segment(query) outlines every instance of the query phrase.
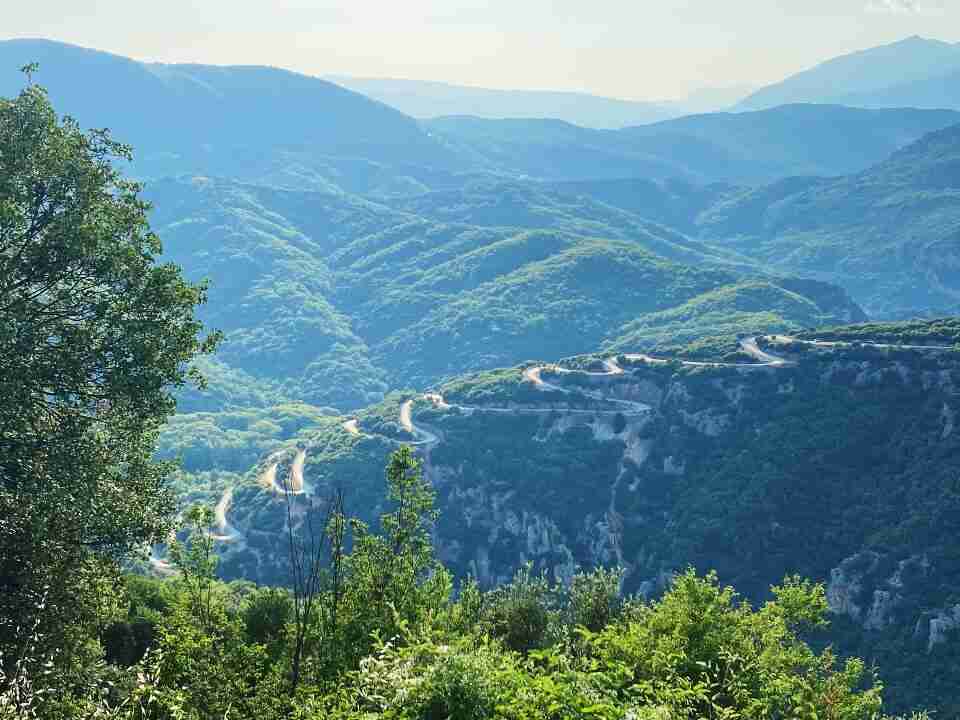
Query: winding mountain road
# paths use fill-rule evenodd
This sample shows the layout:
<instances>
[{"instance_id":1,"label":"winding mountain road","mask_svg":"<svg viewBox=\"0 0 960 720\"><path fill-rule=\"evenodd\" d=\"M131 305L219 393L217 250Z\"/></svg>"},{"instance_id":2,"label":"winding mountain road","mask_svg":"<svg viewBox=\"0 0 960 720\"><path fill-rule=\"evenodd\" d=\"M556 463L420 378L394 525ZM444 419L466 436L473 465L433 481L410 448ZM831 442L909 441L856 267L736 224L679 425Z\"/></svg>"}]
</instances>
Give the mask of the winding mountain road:
<instances>
[{"instance_id":1,"label":"winding mountain road","mask_svg":"<svg viewBox=\"0 0 960 720\"><path fill-rule=\"evenodd\" d=\"M414 400L410 399L403 403L400 408L399 419L400 424L406 431L421 439L407 444L416 445L433 445L440 441L438 436L433 433L416 426L412 421L412 408Z\"/></svg>"},{"instance_id":2,"label":"winding mountain road","mask_svg":"<svg viewBox=\"0 0 960 720\"><path fill-rule=\"evenodd\" d=\"M287 483L287 490L293 495L307 494L308 489L303 476L303 471L306 459L307 453L305 449L300 449L297 453L292 464Z\"/></svg>"},{"instance_id":3,"label":"winding mountain road","mask_svg":"<svg viewBox=\"0 0 960 720\"><path fill-rule=\"evenodd\" d=\"M281 450L273 453L267 457L267 466L257 479L258 484L265 489L278 494L284 494L288 492L295 495L309 494L310 490L304 479L303 472L307 454L306 449L299 449L293 459L286 482L278 481L278 475L279 467L282 462L282 457L287 451Z\"/></svg>"},{"instance_id":4,"label":"winding mountain road","mask_svg":"<svg viewBox=\"0 0 960 720\"><path fill-rule=\"evenodd\" d=\"M242 533L230 524L227 518L227 514L232 504L233 496L233 487L227 487L224 491L220 500L214 508L214 518L216 533L211 533L211 537L218 542L231 543L240 541L244 539Z\"/></svg>"},{"instance_id":5,"label":"winding mountain road","mask_svg":"<svg viewBox=\"0 0 960 720\"><path fill-rule=\"evenodd\" d=\"M645 403L614 397L595 390L579 387L565 387L543 379L543 373L548 372L563 375L579 374L588 377L611 377L623 375L625 371L614 356L603 360L604 371L591 371L565 368L557 364L549 364L527 367L522 372L523 380L531 383L539 389L569 395L577 395L622 406L615 410L565 408L564 412L570 414L644 414L651 411L651 407ZM681 365L693 367L725 367L750 368L787 367L794 363L761 350L755 337L741 340L740 345L744 352L761 361L756 363L731 363L679 360ZM469 412L524 414L543 414L556 412L557 408L527 408L519 407L473 406L448 403L439 392L425 393L422 398L441 410L454 409ZM411 418L414 399L409 399L399 407L399 422L401 427L419 439L406 444L415 445L433 445L440 441L436 434L416 425ZM671 360L653 357L645 354L625 354L626 360L656 364L668 364ZM353 435L362 435L357 418L342 423L344 430Z\"/></svg>"},{"instance_id":6,"label":"winding mountain road","mask_svg":"<svg viewBox=\"0 0 960 720\"><path fill-rule=\"evenodd\" d=\"M890 344L871 342L829 341L814 340L812 341L802 341L792 340L795 342L801 342L819 347L852 347L855 345L883 349L916 350L936 350L945 351L954 350L956 346L928 345ZM788 341L793 339L785 338Z\"/></svg>"},{"instance_id":7,"label":"winding mountain road","mask_svg":"<svg viewBox=\"0 0 960 720\"><path fill-rule=\"evenodd\" d=\"M692 367L727 368L749 369L786 367L795 366L796 362L773 355L759 348L757 336L739 340L740 350L759 361L755 363L734 363L711 361L698 361L657 358L644 354L624 354L624 358L630 361L638 361L653 364L667 364L673 362L677 362L683 366ZM785 336L773 336L777 338L785 338Z\"/></svg>"},{"instance_id":8,"label":"winding mountain road","mask_svg":"<svg viewBox=\"0 0 960 720\"><path fill-rule=\"evenodd\" d=\"M561 411L569 414L645 414L653 409L647 404L606 395L599 391L580 387L564 387L543 379L543 373L548 372L563 375L579 374L589 377L611 377L623 375L625 371L614 356L603 360L604 371L591 371L565 368L557 364L546 364L524 368L521 378L541 390L581 396L623 406L616 410L566 408ZM789 335L752 336L739 340L740 350L758 362L737 363L665 359L639 353L620 355L627 361L661 365L678 362L681 366L702 368L773 369L797 366L796 361L786 359L761 348L758 341L761 336L780 343L802 343L817 347L852 347L854 343L841 341L799 340ZM292 462L287 489L277 482L277 473L284 450L268 455L266 468L258 478L259 485L276 493L309 494L309 489L304 480L303 472L307 451L300 448ZM441 410L455 409L470 413L475 412L521 414L555 413L558 408L543 408L471 406L448 403L439 392L425 393L421 398ZM429 448L441 441L438 435L415 424L412 418L414 398L401 403L399 410L399 425L417 439L406 443L389 437L394 442ZM214 511L218 534L213 539L224 542L235 542L243 539L243 534L230 525L227 517L232 501L232 487L224 493ZM857 345L886 349L919 350L954 350L953 346L901 345L858 341ZM354 418L341 423L343 430L353 436L363 436L358 419ZM151 563L156 571L162 573L173 572L167 562L151 555Z\"/></svg>"},{"instance_id":9,"label":"winding mountain road","mask_svg":"<svg viewBox=\"0 0 960 720\"><path fill-rule=\"evenodd\" d=\"M283 488L278 485L276 479L280 461L278 458L283 454L281 450L268 456L267 461L268 464L266 468L258 477L258 484L265 489L277 492L283 492Z\"/></svg>"}]
</instances>

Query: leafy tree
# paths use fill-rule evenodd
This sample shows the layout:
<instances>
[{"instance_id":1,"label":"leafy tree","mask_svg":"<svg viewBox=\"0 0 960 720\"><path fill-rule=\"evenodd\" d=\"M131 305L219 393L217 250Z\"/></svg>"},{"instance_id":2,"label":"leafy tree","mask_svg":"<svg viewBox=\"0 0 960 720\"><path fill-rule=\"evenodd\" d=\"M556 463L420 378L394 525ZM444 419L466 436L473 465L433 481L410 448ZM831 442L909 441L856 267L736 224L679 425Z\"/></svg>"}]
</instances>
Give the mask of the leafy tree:
<instances>
[{"instance_id":1,"label":"leafy tree","mask_svg":"<svg viewBox=\"0 0 960 720\"><path fill-rule=\"evenodd\" d=\"M598 632L612 622L619 615L622 605L620 589L624 574L623 569L610 569L598 568L589 573L579 572L572 578L566 610L568 622L575 627L581 626L593 632Z\"/></svg>"},{"instance_id":2,"label":"leafy tree","mask_svg":"<svg viewBox=\"0 0 960 720\"><path fill-rule=\"evenodd\" d=\"M148 205L139 197L141 186L124 179L114 163L131 158L131 150L100 130L83 132L74 120L58 118L44 90L31 83L15 99L0 99L0 398L0 626L0 647L8 671L21 649L25 630L34 626L42 639L90 610L88 599L70 578L91 554L114 558L144 543L162 539L170 522L172 499L165 485L170 467L151 460L158 429L175 408L171 390L190 381L187 362L216 345L216 334L203 339L194 309L205 300L205 287L187 283L176 266L157 263L161 245L147 223Z\"/></svg>"},{"instance_id":3,"label":"leafy tree","mask_svg":"<svg viewBox=\"0 0 960 720\"><path fill-rule=\"evenodd\" d=\"M551 586L544 573L534 576L528 563L518 570L511 582L488 592L484 602L482 626L494 637L501 639L506 646L512 650L525 653L543 646L550 626L556 614L557 598L557 588Z\"/></svg>"},{"instance_id":4,"label":"leafy tree","mask_svg":"<svg viewBox=\"0 0 960 720\"><path fill-rule=\"evenodd\" d=\"M693 717L822 718L847 720L875 718L880 711L882 687L859 659L851 659L839 668L832 652L815 653L797 634L802 629L823 624L827 607L823 587L791 577L781 586L772 588L775 599L755 611L730 588L721 588L713 574L701 579L690 570L676 578L670 591L659 602L638 605L626 611L624 621L608 625L594 640L595 661L608 669L610 679L616 682L618 698L667 710L670 717Z\"/></svg>"},{"instance_id":5,"label":"leafy tree","mask_svg":"<svg viewBox=\"0 0 960 720\"><path fill-rule=\"evenodd\" d=\"M418 622L444 608L452 590L450 575L434 557L431 530L437 516L433 506L434 492L422 475L420 462L408 446L403 446L391 455L386 471L388 495L395 508L381 517L382 535L371 533L360 521L353 521L354 549L345 560L347 579L343 595L343 608L347 615L343 643L356 663L371 647L371 634L376 632L386 639L396 636L406 624Z\"/></svg>"},{"instance_id":6,"label":"leafy tree","mask_svg":"<svg viewBox=\"0 0 960 720\"><path fill-rule=\"evenodd\" d=\"M285 629L293 613L293 602L290 594L285 588L258 588L246 598L241 608L241 618L245 629L247 641L271 647L285 640Z\"/></svg>"},{"instance_id":7,"label":"leafy tree","mask_svg":"<svg viewBox=\"0 0 960 720\"><path fill-rule=\"evenodd\" d=\"M209 530L214 518L214 513L209 507L198 505L191 508L186 512L184 522L187 539L184 544L175 539L170 546L170 556L174 566L179 572L178 582L182 585L186 592L189 608L202 626L209 628L212 623L214 582L218 558L214 553L214 542Z\"/></svg>"}]
</instances>

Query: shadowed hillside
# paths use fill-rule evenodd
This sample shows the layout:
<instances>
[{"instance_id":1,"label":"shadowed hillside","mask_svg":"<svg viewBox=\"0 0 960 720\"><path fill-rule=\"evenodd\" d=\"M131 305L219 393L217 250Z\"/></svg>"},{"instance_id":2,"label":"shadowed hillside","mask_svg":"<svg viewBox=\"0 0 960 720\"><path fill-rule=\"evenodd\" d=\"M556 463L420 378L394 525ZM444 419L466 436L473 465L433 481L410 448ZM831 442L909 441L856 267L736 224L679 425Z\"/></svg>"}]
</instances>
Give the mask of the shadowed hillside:
<instances>
[{"instance_id":1,"label":"shadowed hillside","mask_svg":"<svg viewBox=\"0 0 960 720\"><path fill-rule=\"evenodd\" d=\"M72 115L85 127L109 127L115 136L137 148L137 172L146 175L201 173L366 191L386 174L394 180L407 174L406 166L417 166L421 173L452 168L452 158L407 115L329 82L276 68L249 66L166 65L142 63L107 53L44 40L12 40L0 42L0 96L13 96L23 87L24 79L17 69L30 62L39 62L38 78L61 113Z\"/></svg>"},{"instance_id":2,"label":"shadowed hillside","mask_svg":"<svg viewBox=\"0 0 960 720\"><path fill-rule=\"evenodd\" d=\"M352 197L274 189L221 180L197 179L150 183L147 193L157 208L152 221L164 240L166 256L184 267L188 277L211 280L211 302L203 309L204 320L228 333L218 359L241 374L216 368L214 384L221 396L272 396L346 408L373 403L390 387L424 386L445 376L519 362L530 357L556 359L618 338L629 330L641 349L654 342L653 334L637 334L630 323L682 306L681 317L662 318L685 337L716 331L715 314L731 307L763 273L745 262L613 206L538 189L483 186L468 193L432 193L388 206ZM753 323L767 329L787 329L862 318L861 310L837 289L815 283L796 290L787 279L765 279L770 307ZM773 296L799 294L803 302L774 303ZM723 329L735 332L737 322L728 316ZM720 292L709 302L698 304L698 296Z\"/></svg>"},{"instance_id":3,"label":"shadowed hillside","mask_svg":"<svg viewBox=\"0 0 960 720\"><path fill-rule=\"evenodd\" d=\"M841 175L860 171L927 133L960 122L960 114L952 111L890 110L864 110L838 106L790 105L764 111L697 115L616 131L589 130L553 120L485 120L465 117L441 118L424 124L461 156L492 172L528 175L538 179L562 180L642 178L647 179L682 179L701 183L719 181L747 184L767 182L793 175Z\"/></svg>"},{"instance_id":4,"label":"shadowed hillside","mask_svg":"<svg viewBox=\"0 0 960 720\"><path fill-rule=\"evenodd\" d=\"M843 285L872 313L888 315L907 314L917 310L944 310L957 307L960 300L960 124L927 136L863 173L833 180L799 178L748 191L714 206L699 218L703 235L780 269L821 277Z\"/></svg>"}]
</instances>

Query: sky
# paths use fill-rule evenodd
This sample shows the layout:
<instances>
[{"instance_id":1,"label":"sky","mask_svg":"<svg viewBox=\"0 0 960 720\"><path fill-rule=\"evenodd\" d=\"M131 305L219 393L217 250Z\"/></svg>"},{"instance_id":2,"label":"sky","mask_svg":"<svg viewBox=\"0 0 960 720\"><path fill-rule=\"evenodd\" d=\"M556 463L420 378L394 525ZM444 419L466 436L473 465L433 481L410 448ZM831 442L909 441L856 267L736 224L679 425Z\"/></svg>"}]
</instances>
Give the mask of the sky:
<instances>
[{"instance_id":1,"label":"sky","mask_svg":"<svg viewBox=\"0 0 960 720\"><path fill-rule=\"evenodd\" d=\"M835 56L916 35L960 42L960 0L487 0L119 0L32 0L6 4L0 37L40 37L73 43L148 61L271 65L310 74L423 79L494 88L572 90L636 100L677 99L703 87L762 86Z\"/></svg>"}]
</instances>

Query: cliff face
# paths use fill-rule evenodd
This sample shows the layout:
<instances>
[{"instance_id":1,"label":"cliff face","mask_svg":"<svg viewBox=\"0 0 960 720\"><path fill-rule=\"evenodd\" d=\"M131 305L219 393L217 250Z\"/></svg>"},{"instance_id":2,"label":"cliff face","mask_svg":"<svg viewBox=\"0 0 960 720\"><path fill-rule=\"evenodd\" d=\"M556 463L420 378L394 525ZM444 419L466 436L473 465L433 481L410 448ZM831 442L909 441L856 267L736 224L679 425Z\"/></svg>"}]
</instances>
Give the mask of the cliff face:
<instances>
[{"instance_id":1,"label":"cliff face","mask_svg":"<svg viewBox=\"0 0 960 720\"><path fill-rule=\"evenodd\" d=\"M796 366L746 369L635 365L621 375L593 378L571 374L543 377L558 385L649 405L648 413L586 412L554 402L550 412L521 414L422 407L416 417L443 438L426 452L428 474L438 491L442 518L437 533L443 559L456 571L490 585L507 580L519 564L528 562L561 581L577 566L621 564L627 570L626 589L650 594L662 589L671 572L689 565L720 571L722 577L758 601L786 574L798 572L826 583L831 611L871 633L906 627L927 650L946 639L960 617L955 601L960 564L951 550L952 477L960 464L955 426L957 365L951 353L862 350L804 352Z\"/></svg>"},{"instance_id":2,"label":"cliff face","mask_svg":"<svg viewBox=\"0 0 960 720\"><path fill-rule=\"evenodd\" d=\"M899 684L908 699L920 675L905 672L914 662L937 662L960 625L960 560L955 541L960 525L960 433L956 426L959 358L951 351L808 346L780 348L784 362L743 367L580 358L564 365L510 370L459 380L415 401L404 421L399 399L304 439L303 485L318 498L334 486L346 489L348 511L373 524L385 509L382 468L389 453L403 441L415 442L441 511L435 534L440 559L459 576L473 575L486 587L507 581L524 562L562 582L579 566L618 565L626 570L625 591L656 596L676 571L692 565L702 572L713 570L754 602L764 601L770 586L795 573L824 583L834 620L831 641L906 674ZM244 541L224 546L224 575L284 582L286 513L275 492L250 484L233 493L229 524ZM293 472L294 448L281 463L278 482ZM301 506L309 501L309 492L295 501Z\"/></svg>"}]
</instances>

